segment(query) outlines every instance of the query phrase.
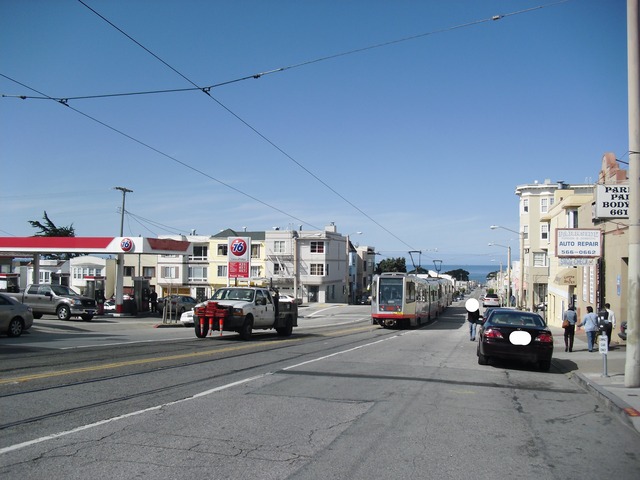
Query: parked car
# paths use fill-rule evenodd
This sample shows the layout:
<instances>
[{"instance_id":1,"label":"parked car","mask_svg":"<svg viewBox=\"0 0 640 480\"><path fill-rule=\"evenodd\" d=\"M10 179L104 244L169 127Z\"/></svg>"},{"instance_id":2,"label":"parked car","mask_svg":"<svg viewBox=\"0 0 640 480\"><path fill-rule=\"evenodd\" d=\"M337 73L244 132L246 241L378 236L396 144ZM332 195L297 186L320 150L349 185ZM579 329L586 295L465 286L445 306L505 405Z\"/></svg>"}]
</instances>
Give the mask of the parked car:
<instances>
[{"instance_id":1,"label":"parked car","mask_svg":"<svg viewBox=\"0 0 640 480\"><path fill-rule=\"evenodd\" d=\"M301 305L302 304L302 300L291 295L287 294L280 294L279 297L279 301L283 302L287 302L296 303L297 305Z\"/></svg>"},{"instance_id":2,"label":"parked car","mask_svg":"<svg viewBox=\"0 0 640 480\"><path fill-rule=\"evenodd\" d=\"M494 293L489 293L484 296L483 301L483 307L499 307L500 303L498 295Z\"/></svg>"},{"instance_id":3,"label":"parked car","mask_svg":"<svg viewBox=\"0 0 640 480\"><path fill-rule=\"evenodd\" d=\"M115 312L116 308L115 300L113 299L109 299L104 302L103 306L104 312L108 312L112 313Z\"/></svg>"},{"instance_id":4,"label":"parked car","mask_svg":"<svg viewBox=\"0 0 640 480\"><path fill-rule=\"evenodd\" d=\"M623 321L620 325L620 332L618 332L618 335L621 339L626 341L627 339L627 321Z\"/></svg>"},{"instance_id":5,"label":"parked car","mask_svg":"<svg viewBox=\"0 0 640 480\"><path fill-rule=\"evenodd\" d=\"M165 307L170 307L170 312L174 315L178 316L182 315L185 311L192 310L198 302L195 298L189 296L179 295L171 295L158 300L158 310L161 315Z\"/></svg>"},{"instance_id":6,"label":"parked car","mask_svg":"<svg viewBox=\"0 0 640 480\"><path fill-rule=\"evenodd\" d=\"M540 315L535 313L503 308L494 308L479 329L479 339L477 349L478 364L486 365L491 358L499 358L507 361L512 360L536 363L541 370L548 371L550 367L553 350L553 337L551 332Z\"/></svg>"},{"instance_id":7,"label":"parked car","mask_svg":"<svg viewBox=\"0 0 640 480\"><path fill-rule=\"evenodd\" d=\"M194 311L192 310L188 310L181 314L179 321L186 327L193 327L194 325Z\"/></svg>"},{"instance_id":8,"label":"parked car","mask_svg":"<svg viewBox=\"0 0 640 480\"><path fill-rule=\"evenodd\" d=\"M0 333L6 334L11 337L18 337L32 326L34 318L32 308L19 302L14 298L0 293Z\"/></svg>"}]
</instances>

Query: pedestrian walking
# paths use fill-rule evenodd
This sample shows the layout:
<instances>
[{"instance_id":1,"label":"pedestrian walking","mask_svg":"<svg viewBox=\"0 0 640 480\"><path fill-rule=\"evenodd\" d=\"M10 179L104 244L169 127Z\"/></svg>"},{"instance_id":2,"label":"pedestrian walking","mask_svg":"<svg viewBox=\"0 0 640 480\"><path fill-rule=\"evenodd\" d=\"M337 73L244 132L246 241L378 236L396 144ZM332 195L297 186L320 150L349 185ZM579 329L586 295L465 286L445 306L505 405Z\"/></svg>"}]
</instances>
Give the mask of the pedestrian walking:
<instances>
[{"instance_id":1,"label":"pedestrian walking","mask_svg":"<svg viewBox=\"0 0 640 480\"><path fill-rule=\"evenodd\" d=\"M572 352L574 342L575 332L575 328L578 320L574 305L570 305L563 315L563 321L562 326L564 329L564 334L565 352Z\"/></svg>"},{"instance_id":2,"label":"pedestrian walking","mask_svg":"<svg viewBox=\"0 0 640 480\"><path fill-rule=\"evenodd\" d=\"M611 308L609 303L605 303L605 311L607 312L607 316L605 322L605 329L607 336L608 342L608 346L610 345L612 333L615 328L616 324L616 320L614 312Z\"/></svg>"},{"instance_id":3,"label":"pedestrian walking","mask_svg":"<svg viewBox=\"0 0 640 480\"><path fill-rule=\"evenodd\" d=\"M467 320L469 323L469 327L470 341L475 341L477 324L480 322L480 306L478 300L474 298L469 298L465 303L465 307L467 311Z\"/></svg>"},{"instance_id":4,"label":"pedestrian walking","mask_svg":"<svg viewBox=\"0 0 640 480\"><path fill-rule=\"evenodd\" d=\"M155 289L152 289L149 297L150 301L150 309L152 313L157 313L157 308L158 304L157 299L158 297L156 292Z\"/></svg>"},{"instance_id":5,"label":"pedestrian walking","mask_svg":"<svg viewBox=\"0 0 640 480\"><path fill-rule=\"evenodd\" d=\"M584 327L587 336L588 350L589 352L593 352L595 341L596 336L598 329L598 316L594 312L592 306L587 306L587 313L577 327Z\"/></svg>"}]
</instances>

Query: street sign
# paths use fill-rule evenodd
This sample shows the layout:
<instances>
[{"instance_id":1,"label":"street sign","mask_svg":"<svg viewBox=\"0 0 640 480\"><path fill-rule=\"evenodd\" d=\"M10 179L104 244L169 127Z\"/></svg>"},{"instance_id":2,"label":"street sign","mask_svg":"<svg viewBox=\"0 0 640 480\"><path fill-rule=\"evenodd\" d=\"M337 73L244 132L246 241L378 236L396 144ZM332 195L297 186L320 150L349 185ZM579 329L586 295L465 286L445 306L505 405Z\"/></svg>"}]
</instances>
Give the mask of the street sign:
<instances>
[{"instance_id":1,"label":"street sign","mask_svg":"<svg viewBox=\"0 0 640 480\"><path fill-rule=\"evenodd\" d=\"M599 337L599 353L607 354L608 352L608 339L607 335L603 334L602 333Z\"/></svg>"}]
</instances>

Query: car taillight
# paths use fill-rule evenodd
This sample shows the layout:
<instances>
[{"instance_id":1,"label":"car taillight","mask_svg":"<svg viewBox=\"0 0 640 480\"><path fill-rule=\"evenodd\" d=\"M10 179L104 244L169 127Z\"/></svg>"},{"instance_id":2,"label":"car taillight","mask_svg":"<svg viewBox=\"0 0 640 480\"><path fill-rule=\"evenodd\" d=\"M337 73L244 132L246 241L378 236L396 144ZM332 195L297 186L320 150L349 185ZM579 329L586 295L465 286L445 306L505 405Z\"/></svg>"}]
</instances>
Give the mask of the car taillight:
<instances>
[{"instance_id":1,"label":"car taillight","mask_svg":"<svg viewBox=\"0 0 640 480\"><path fill-rule=\"evenodd\" d=\"M536 342L549 343L553 343L553 338L551 334L549 333L542 333L536 337L534 341Z\"/></svg>"},{"instance_id":2,"label":"car taillight","mask_svg":"<svg viewBox=\"0 0 640 480\"><path fill-rule=\"evenodd\" d=\"M491 328L490 328L486 330L485 329L484 336L487 338L495 338L502 339L504 338L499 330Z\"/></svg>"}]
</instances>

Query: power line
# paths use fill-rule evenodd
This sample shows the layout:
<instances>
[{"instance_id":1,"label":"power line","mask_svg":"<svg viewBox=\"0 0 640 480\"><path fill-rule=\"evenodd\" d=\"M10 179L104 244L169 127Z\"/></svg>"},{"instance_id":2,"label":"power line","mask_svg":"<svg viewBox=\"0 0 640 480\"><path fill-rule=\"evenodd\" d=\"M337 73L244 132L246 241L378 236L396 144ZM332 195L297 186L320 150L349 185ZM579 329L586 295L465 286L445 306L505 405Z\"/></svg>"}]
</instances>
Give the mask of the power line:
<instances>
[{"instance_id":1,"label":"power line","mask_svg":"<svg viewBox=\"0 0 640 480\"><path fill-rule=\"evenodd\" d=\"M220 101L211 95L209 89L201 89L205 94L218 105L239 121L262 139L320 183L366 218L393 237L411 249L414 248L390 230L385 227L340 193L294 158L282 148L267 137L256 128L241 117ZM161 58L110 21L90 7L85 4L82 0L77 0L79 2L133 42L195 87L199 86L186 76L166 62Z\"/></svg>"},{"instance_id":2,"label":"power line","mask_svg":"<svg viewBox=\"0 0 640 480\"><path fill-rule=\"evenodd\" d=\"M54 100L66 106L75 112L185 167L255 201L298 221L307 224L316 229L318 228L286 212L232 186L212 176L121 131L69 105L69 100L74 99L143 94L160 93L194 90L200 90L248 128L340 198L373 223L411 249L410 245L370 216L312 172L238 115L210 94L211 88L252 78L259 78L265 75L279 72L370 50L471 26L520 14L565 3L571 0L563 0L553 3L506 14L493 16L488 18L433 31L410 36L357 49L347 51L252 75L208 87L201 87L132 37L88 5L83 0L78 0L80 3L152 56L192 85L193 88L118 94L84 97L54 98L25 85L3 74L1 76L40 94L42 99ZM17 97L22 99L31 98L22 95Z\"/></svg>"},{"instance_id":3,"label":"power line","mask_svg":"<svg viewBox=\"0 0 640 480\"><path fill-rule=\"evenodd\" d=\"M514 16L519 15L546 8L557 6L572 0L561 0L556 2L504 14L494 15L490 17L431 31L404 37L363 47L324 56L309 60L248 75L206 86L200 87L125 32L83 1L78 0L81 4L143 49L194 86L189 88L178 88L142 91L100 94L79 96L53 97L57 101L66 102L74 100L82 100L115 97L190 92L200 90L206 93L212 89L252 79L259 79L265 76L311 65L372 50L415 40L429 36L436 35L495 21ZM38 97L34 96L1 94L0 97L10 98L51 100L51 97L43 96Z\"/></svg>"},{"instance_id":4,"label":"power line","mask_svg":"<svg viewBox=\"0 0 640 480\"><path fill-rule=\"evenodd\" d=\"M321 230L320 228L289 213L239 189L216 178L211 175L184 162L112 126L67 104L62 102L58 102L66 107L79 114L142 146L174 162L224 186L248 198L280 213L295 220L299 223L305 224L317 230ZM41 95L45 96L47 95L4 74L0 73L1 76ZM48 97L52 100L56 99Z\"/></svg>"}]
</instances>

